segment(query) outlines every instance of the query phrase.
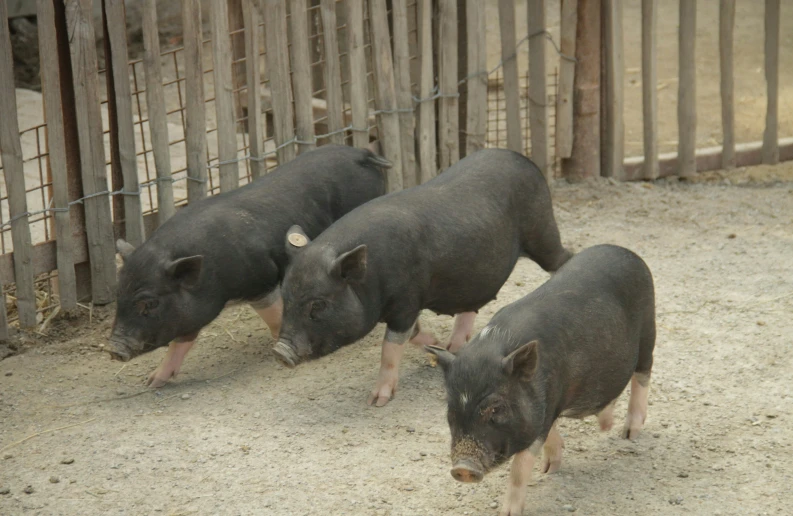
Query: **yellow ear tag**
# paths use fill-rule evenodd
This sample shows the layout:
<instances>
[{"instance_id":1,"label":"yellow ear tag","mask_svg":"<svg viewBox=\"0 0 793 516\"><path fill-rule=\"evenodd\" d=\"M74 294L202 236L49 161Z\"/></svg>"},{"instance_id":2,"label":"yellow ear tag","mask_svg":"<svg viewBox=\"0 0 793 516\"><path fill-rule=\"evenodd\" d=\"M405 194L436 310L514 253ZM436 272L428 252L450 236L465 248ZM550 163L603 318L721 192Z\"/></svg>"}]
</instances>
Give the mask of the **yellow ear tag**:
<instances>
[{"instance_id":1,"label":"yellow ear tag","mask_svg":"<svg viewBox=\"0 0 793 516\"><path fill-rule=\"evenodd\" d=\"M288 235L288 239L289 243L295 247L301 248L305 246L308 242L307 238L303 235L298 233L292 233Z\"/></svg>"}]
</instances>

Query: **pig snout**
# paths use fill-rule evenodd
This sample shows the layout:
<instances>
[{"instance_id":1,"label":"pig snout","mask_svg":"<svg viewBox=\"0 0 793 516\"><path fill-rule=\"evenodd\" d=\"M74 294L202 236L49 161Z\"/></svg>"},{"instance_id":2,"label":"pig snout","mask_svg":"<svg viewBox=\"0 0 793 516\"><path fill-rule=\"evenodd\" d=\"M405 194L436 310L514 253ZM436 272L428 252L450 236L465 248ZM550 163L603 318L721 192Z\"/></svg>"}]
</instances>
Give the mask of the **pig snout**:
<instances>
[{"instance_id":1,"label":"pig snout","mask_svg":"<svg viewBox=\"0 0 793 516\"><path fill-rule=\"evenodd\" d=\"M456 462L451 470L451 474L456 481L467 483L471 483L480 482L484 476L484 469L480 462L473 459L461 459Z\"/></svg>"},{"instance_id":2,"label":"pig snout","mask_svg":"<svg viewBox=\"0 0 793 516\"><path fill-rule=\"evenodd\" d=\"M129 340L131 339L115 336L111 336L110 343L107 350L113 360L118 360L124 362L129 361L132 357L131 347Z\"/></svg>"},{"instance_id":3,"label":"pig snout","mask_svg":"<svg viewBox=\"0 0 793 516\"><path fill-rule=\"evenodd\" d=\"M272 349L273 356L286 367L292 368L296 367L301 361L301 360L296 351L292 346L283 341L279 340Z\"/></svg>"}]
</instances>

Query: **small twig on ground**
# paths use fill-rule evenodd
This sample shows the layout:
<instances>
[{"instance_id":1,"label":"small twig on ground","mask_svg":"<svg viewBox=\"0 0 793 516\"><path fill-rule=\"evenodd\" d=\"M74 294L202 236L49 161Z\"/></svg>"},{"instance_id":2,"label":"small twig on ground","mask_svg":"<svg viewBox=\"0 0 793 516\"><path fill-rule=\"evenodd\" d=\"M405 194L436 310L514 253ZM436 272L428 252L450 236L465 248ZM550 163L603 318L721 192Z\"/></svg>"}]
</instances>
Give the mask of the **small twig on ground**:
<instances>
[{"instance_id":1,"label":"small twig on ground","mask_svg":"<svg viewBox=\"0 0 793 516\"><path fill-rule=\"evenodd\" d=\"M224 330L229 336L232 340L232 341L236 343L240 343L241 342L232 335L232 334L228 329L224 328Z\"/></svg>"},{"instance_id":2,"label":"small twig on ground","mask_svg":"<svg viewBox=\"0 0 793 516\"><path fill-rule=\"evenodd\" d=\"M690 313L696 313L698 312L708 304L711 302L707 301L703 303L697 308L692 310L678 310L662 312L658 312L656 315L658 316L663 315L673 314Z\"/></svg>"},{"instance_id":3,"label":"small twig on ground","mask_svg":"<svg viewBox=\"0 0 793 516\"><path fill-rule=\"evenodd\" d=\"M127 367L128 363L124 363L121 368L113 375L114 378L118 376L121 372L125 368Z\"/></svg>"},{"instance_id":4,"label":"small twig on ground","mask_svg":"<svg viewBox=\"0 0 793 516\"><path fill-rule=\"evenodd\" d=\"M92 418L85 421L64 426L39 432L33 434L20 440L10 444L0 449L0 453L1 453L13 447L23 443L29 440L41 435L58 431L86 424L92 422L98 418Z\"/></svg>"},{"instance_id":5,"label":"small twig on ground","mask_svg":"<svg viewBox=\"0 0 793 516\"><path fill-rule=\"evenodd\" d=\"M57 316L60 311L61 308L59 304L43 322L39 329L39 333L44 334L45 331L50 322Z\"/></svg>"}]
</instances>

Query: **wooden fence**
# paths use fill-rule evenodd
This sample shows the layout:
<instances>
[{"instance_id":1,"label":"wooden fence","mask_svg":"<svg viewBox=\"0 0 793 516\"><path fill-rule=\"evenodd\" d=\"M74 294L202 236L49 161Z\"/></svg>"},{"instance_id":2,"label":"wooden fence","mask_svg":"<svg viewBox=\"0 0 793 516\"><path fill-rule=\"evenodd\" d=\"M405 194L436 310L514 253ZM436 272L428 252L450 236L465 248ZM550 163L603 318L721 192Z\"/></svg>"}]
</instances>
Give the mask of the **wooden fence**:
<instances>
[{"instance_id":1,"label":"wooden fence","mask_svg":"<svg viewBox=\"0 0 793 516\"><path fill-rule=\"evenodd\" d=\"M516 0L249 0L161 2L142 0L141 54L131 57L124 0L102 0L102 27L94 24L91 0L36 0L45 123L19 132L5 1L0 0L0 141L5 190L0 201L0 275L7 310L0 310L0 340L7 337L11 325L43 332L56 314L113 301L116 278L115 238L124 237L136 246L184 204L245 184L300 153L329 142L365 147L377 141L383 154L395 164L387 177L390 191L425 182L462 157L483 147L506 147L530 155L549 179L561 173L571 179L599 175L628 179L648 179L715 168L792 159L790 141L777 138L779 1L767 0L766 71L768 79L768 122L763 144L736 145L732 131L732 0L721 0L724 148L696 150L692 35L696 25L691 0L681 0L680 159L658 154L655 49L656 0L642 0L642 73L644 97L644 157L624 157L622 0L563 0L557 38L547 26L546 0L525 0L526 23L517 23ZM496 61L488 61L486 7L497 5L499 38ZM180 37L162 38L163 5L177 5ZM24 156L19 142L34 141L36 152ZM97 53L97 34L105 44Z\"/></svg>"}]
</instances>

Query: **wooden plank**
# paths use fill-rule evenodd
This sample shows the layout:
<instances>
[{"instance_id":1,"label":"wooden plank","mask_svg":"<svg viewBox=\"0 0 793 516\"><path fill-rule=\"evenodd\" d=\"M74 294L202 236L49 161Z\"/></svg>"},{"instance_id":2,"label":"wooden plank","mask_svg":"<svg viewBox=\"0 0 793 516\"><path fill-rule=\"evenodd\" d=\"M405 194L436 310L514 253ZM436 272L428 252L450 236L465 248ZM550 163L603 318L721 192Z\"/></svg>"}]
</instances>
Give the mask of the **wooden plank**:
<instances>
[{"instance_id":1,"label":"wooden plank","mask_svg":"<svg viewBox=\"0 0 793 516\"><path fill-rule=\"evenodd\" d=\"M763 163L763 142L760 141L742 144L736 144L735 153L735 162L737 167L757 166ZM697 171L721 170L723 159L723 146L718 146L697 150L695 158L697 162ZM676 151L659 155L659 177L675 176L678 172L678 157ZM643 157L639 156L626 159L624 164L626 173L624 179L629 180L643 179ZM779 140L780 162L793 161L793 137Z\"/></svg>"},{"instance_id":2,"label":"wooden plank","mask_svg":"<svg viewBox=\"0 0 793 516\"><path fill-rule=\"evenodd\" d=\"M61 77L59 71L59 60L55 13L52 0L37 0L37 18L41 80L45 119L47 126L48 165L52 179L53 203L57 248L58 292L61 309L66 313L73 312L77 307L77 292L73 253L74 244L70 219L69 206L67 155L63 107L61 97Z\"/></svg>"},{"instance_id":3,"label":"wooden plank","mask_svg":"<svg viewBox=\"0 0 793 516\"><path fill-rule=\"evenodd\" d=\"M363 0L348 0L347 7L347 29L350 70L350 92L353 146L365 149L369 144L368 115L368 101L364 39L363 11L364 7Z\"/></svg>"},{"instance_id":4,"label":"wooden plank","mask_svg":"<svg viewBox=\"0 0 793 516\"><path fill-rule=\"evenodd\" d=\"M119 191L124 189L124 178L121 163L121 153L119 137L118 122L115 89L115 75L116 61L110 58L112 51L110 47L110 31L107 20L107 8L104 0L99 0L102 24L102 34L101 38L106 65L104 74L106 91L108 92L106 106L108 125L108 129L111 191ZM111 197L112 217L114 221L125 221L125 204L124 195L115 195ZM127 61L120 61L119 66L126 65ZM126 238L125 229L122 233L122 238Z\"/></svg>"},{"instance_id":5,"label":"wooden plank","mask_svg":"<svg viewBox=\"0 0 793 516\"><path fill-rule=\"evenodd\" d=\"M169 144L170 139L168 129L164 90L162 82L162 71L156 5L156 0L144 0L142 12L143 47L144 45L143 63L146 80L146 98L149 123L157 181L157 202L158 224L161 225L175 213Z\"/></svg>"},{"instance_id":6,"label":"wooden plank","mask_svg":"<svg viewBox=\"0 0 793 516\"><path fill-rule=\"evenodd\" d=\"M244 9L242 4L243 0L227 0L229 33L230 37L233 75L232 76L233 92L240 92L242 88L246 86L247 82L247 61L243 60L246 54L246 37L245 32L238 32L246 27ZM239 102L234 103L234 115L235 121L242 120L245 115L243 108L244 104L239 95L235 95Z\"/></svg>"},{"instance_id":7,"label":"wooden plank","mask_svg":"<svg viewBox=\"0 0 793 516\"><path fill-rule=\"evenodd\" d=\"M220 192L226 192L239 187L239 168L237 160L235 118L234 114L231 43L229 33L228 6L223 2L210 2L211 8L212 46L214 63L213 70L218 147Z\"/></svg>"},{"instance_id":8,"label":"wooden plank","mask_svg":"<svg viewBox=\"0 0 793 516\"><path fill-rule=\"evenodd\" d=\"M31 263L32 257L32 243L27 212L24 166L19 131L10 36L5 2L0 2L0 113L3 113L3 121L0 125L0 153L2 157L4 177L8 195L9 210L12 240L15 253L14 267L17 280L16 289L16 303L21 327L30 328L36 326L36 302L33 271ZM5 312L4 304L1 310Z\"/></svg>"},{"instance_id":9,"label":"wooden plank","mask_svg":"<svg viewBox=\"0 0 793 516\"><path fill-rule=\"evenodd\" d=\"M780 22L780 0L766 0L765 7L765 74L767 86L767 100L766 123L763 139L763 162L767 164L776 164L779 160L778 135L779 70Z\"/></svg>"},{"instance_id":10,"label":"wooden plank","mask_svg":"<svg viewBox=\"0 0 793 516\"><path fill-rule=\"evenodd\" d=\"M657 60L656 54L657 44L657 24L658 0L642 0L642 103L643 109L644 175L645 179L655 179L659 175L658 152L658 125Z\"/></svg>"},{"instance_id":11,"label":"wooden plank","mask_svg":"<svg viewBox=\"0 0 793 516\"><path fill-rule=\"evenodd\" d=\"M735 168L735 138L734 115L734 68L733 53L735 6L735 0L721 0L720 5L719 47L720 55L720 85L723 139L722 148L722 168L727 169Z\"/></svg>"},{"instance_id":12,"label":"wooden plank","mask_svg":"<svg viewBox=\"0 0 793 516\"><path fill-rule=\"evenodd\" d=\"M623 172L624 148L624 94L623 19L622 0L604 0L604 31L604 40L606 55L605 99L606 103L605 116L605 131L603 135L602 146L603 167L601 171L602 175L621 179Z\"/></svg>"},{"instance_id":13,"label":"wooden plank","mask_svg":"<svg viewBox=\"0 0 793 516\"><path fill-rule=\"evenodd\" d=\"M437 170L436 131L436 100L428 100L433 96L435 83L434 79L432 21L432 0L419 0L419 42L421 49L421 64L420 91L419 95L422 100L418 107L419 111L419 149L420 183L424 183L436 176ZM479 0L468 0L477 4Z\"/></svg>"},{"instance_id":14,"label":"wooden plank","mask_svg":"<svg viewBox=\"0 0 793 516\"><path fill-rule=\"evenodd\" d=\"M142 244L144 239L142 212L139 181L137 171L137 161L133 118L132 113L132 99L130 87L126 33L126 21L124 0L105 0L111 56L114 65L112 69L116 110L120 165L123 177L123 194L126 240L135 247Z\"/></svg>"},{"instance_id":15,"label":"wooden plank","mask_svg":"<svg viewBox=\"0 0 793 516\"><path fill-rule=\"evenodd\" d=\"M289 51L287 45L286 7L284 0L262 0L265 25L266 55L267 70L270 80L270 86L274 98L280 101L273 103L274 139L278 149L277 153L279 164L283 164L295 158L295 146L289 142L294 139L294 117L292 105L293 100L289 69Z\"/></svg>"},{"instance_id":16,"label":"wooden plank","mask_svg":"<svg viewBox=\"0 0 793 516\"><path fill-rule=\"evenodd\" d=\"M5 293L0 293L0 302L2 302L3 309L0 312L0 343L8 340L10 336L10 330L8 326L8 319L7 314L5 309L7 301Z\"/></svg>"},{"instance_id":17,"label":"wooden plank","mask_svg":"<svg viewBox=\"0 0 793 516\"><path fill-rule=\"evenodd\" d=\"M458 47L457 4L456 0L439 0L439 30L438 39L440 43L439 70L439 91L441 95L439 102L440 106L438 123L440 155L440 169L444 170L459 160L459 133L458 88Z\"/></svg>"},{"instance_id":18,"label":"wooden plank","mask_svg":"<svg viewBox=\"0 0 793 516\"><path fill-rule=\"evenodd\" d=\"M185 110L186 124L185 132L186 144L187 182L187 190L188 202L194 202L206 196L208 187L208 174L206 160L206 114L203 75L201 4L200 0L182 0L183 32L186 100Z\"/></svg>"},{"instance_id":19,"label":"wooden plank","mask_svg":"<svg viewBox=\"0 0 793 516\"><path fill-rule=\"evenodd\" d=\"M578 0L562 0L560 26L560 62L556 111L556 150L560 158L568 158L572 155L573 137L573 93L575 74L575 61L574 61L576 41L577 9Z\"/></svg>"},{"instance_id":20,"label":"wooden plank","mask_svg":"<svg viewBox=\"0 0 793 516\"><path fill-rule=\"evenodd\" d=\"M466 156L465 151L467 147L466 139L467 129L468 87L468 64L467 60L468 56L467 45L468 47L466 0L457 0L457 18L458 32L457 45L458 93L458 126L459 150L461 159Z\"/></svg>"},{"instance_id":21,"label":"wooden plank","mask_svg":"<svg viewBox=\"0 0 793 516\"><path fill-rule=\"evenodd\" d=\"M484 148L486 143L487 111L487 63L485 17L484 8L480 0L466 0L466 27L468 39L467 46L468 82L466 119L466 156ZM431 48L429 51L431 60Z\"/></svg>"},{"instance_id":22,"label":"wooden plank","mask_svg":"<svg viewBox=\"0 0 793 516\"><path fill-rule=\"evenodd\" d=\"M394 62L396 83L397 101L400 130L403 188L409 188L416 185L418 181L416 166L415 146L416 142L413 99L411 88L410 65L410 58L408 38L408 17L406 0L392 0Z\"/></svg>"},{"instance_id":23,"label":"wooden plank","mask_svg":"<svg viewBox=\"0 0 793 516\"><path fill-rule=\"evenodd\" d=\"M574 143L570 159L562 159L562 173L568 180L577 181L587 178L600 176L600 88L601 0L579 0L577 12L574 95L573 139Z\"/></svg>"},{"instance_id":24,"label":"wooden plank","mask_svg":"<svg viewBox=\"0 0 793 516\"><path fill-rule=\"evenodd\" d=\"M343 96L341 84L341 66L337 33L336 8L336 0L321 0L321 15L323 27L323 38L325 53L325 67L326 95L328 110L328 132L333 134L327 138L331 143L344 144L344 132L336 132L342 130L344 126L343 113Z\"/></svg>"},{"instance_id":25,"label":"wooden plank","mask_svg":"<svg viewBox=\"0 0 793 516\"><path fill-rule=\"evenodd\" d=\"M499 0L498 5L501 46L501 58L503 63L503 86L505 98L507 137L507 148L519 153L523 153L520 100L520 95L518 77L518 50L516 46L516 29L515 0Z\"/></svg>"},{"instance_id":26,"label":"wooden plank","mask_svg":"<svg viewBox=\"0 0 793 516\"><path fill-rule=\"evenodd\" d=\"M313 94L312 89L311 64L309 49L308 24L308 17L306 13L306 0L294 0L291 4L291 48L292 74L295 105L296 131L299 153L312 149L316 146L312 101Z\"/></svg>"},{"instance_id":27,"label":"wooden plank","mask_svg":"<svg viewBox=\"0 0 793 516\"><path fill-rule=\"evenodd\" d=\"M678 120L679 140L678 149L680 170L678 174L682 177L689 177L696 173L696 72L695 51L696 29L696 0L680 0L679 19L679 79L678 102Z\"/></svg>"},{"instance_id":28,"label":"wooden plank","mask_svg":"<svg viewBox=\"0 0 793 516\"><path fill-rule=\"evenodd\" d=\"M247 114L250 155L250 163L252 179L260 177L266 173L266 169L264 161L264 136L265 132L264 119L262 115L260 75L259 11L252 0L242 0L243 19L245 26L245 44L247 87L247 104L248 110Z\"/></svg>"},{"instance_id":29,"label":"wooden plank","mask_svg":"<svg viewBox=\"0 0 793 516\"><path fill-rule=\"evenodd\" d=\"M547 119L546 69L545 56L546 49L545 18L545 0L527 0L528 31L530 36L529 45L529 92L531 147L531 158L549 181L551 172L548 154Z\"/></svg>"},{"instance_id":30,"label":"wooden plank","mask_svg":"<svg viewBox=\"0 0 793 516\"><path fill-rule=\"evenodd\" d=\"M383 148L383 154L393 165L387 172L388 192L399 191L403 188L399 122L396 110L397 105L393 65L385 1L379 0L369 0L369 19L372 42L372 60L374 68L374 78L376 83L375 94L375 103L378 114L379 138Z\"/></svg>"},{"instance_id":31,"label":"wooden plank","mask_svg":"<svg viewBox=\"0 0 793 516\"><path fill-rule=\"evenodd\" d=\"M97 61L91 0L66 0L66 16L69 29L78 134L79 143L86 223L92 285L92 302L100 305L109 303L114 300L116 280L115 248L109 202L106 195L108 188L103 140L102 121L99 103Z\"/></svg>"}]
</instances>

